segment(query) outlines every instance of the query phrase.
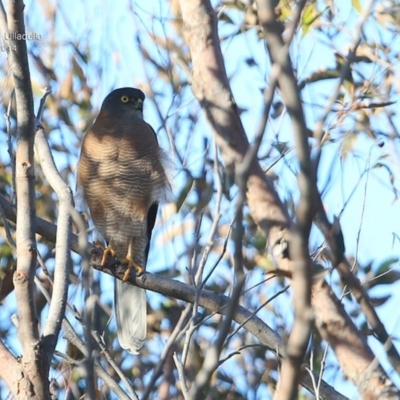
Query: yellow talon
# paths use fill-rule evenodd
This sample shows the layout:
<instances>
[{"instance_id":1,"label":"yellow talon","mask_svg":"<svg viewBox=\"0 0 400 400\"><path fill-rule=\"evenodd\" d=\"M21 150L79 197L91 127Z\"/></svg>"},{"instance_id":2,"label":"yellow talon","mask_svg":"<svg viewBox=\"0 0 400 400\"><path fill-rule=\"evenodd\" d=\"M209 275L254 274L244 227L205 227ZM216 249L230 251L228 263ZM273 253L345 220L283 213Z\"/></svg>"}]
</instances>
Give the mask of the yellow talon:
<instances>
[{"instance_id":1,"label":"yellow talon","mask_svg":"<svg viewBox=\"0 0 400 400\"><path fill-rule=\"evenodd\" d=\"M115 249L114 251L112 244L112 240L106 248L98 241L97 240L93 242L96 246L102 250L103 250L103 254L101 262L101 266L103 266L103 267L107 264L107 260L110 255L113 258L115 258L116 254Z\"/></svg>"},{"instance_id":2,"label":"yellow talon","mask_svg":"<svg viewBox=\"0 0 400 400\"><path fill-rule=\"evenodd\" d=\"M136 273L137 276L139 276L144 273L144 268L133 261L131 257L130 258L129 255L127 257L121 260L120 261L121 264L127 264L127 268L125 272L123 277L123 281L127 281L128 280L130 275L131 269L134 269Z\"/></svg>"}]
</instances>

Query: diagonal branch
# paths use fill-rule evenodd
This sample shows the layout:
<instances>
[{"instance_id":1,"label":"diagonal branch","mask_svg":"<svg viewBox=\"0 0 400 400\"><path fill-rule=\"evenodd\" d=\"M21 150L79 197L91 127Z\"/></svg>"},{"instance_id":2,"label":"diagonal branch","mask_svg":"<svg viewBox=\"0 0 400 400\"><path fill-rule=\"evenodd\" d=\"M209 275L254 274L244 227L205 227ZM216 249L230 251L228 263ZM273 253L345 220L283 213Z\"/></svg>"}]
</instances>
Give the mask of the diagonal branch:
<instances>
[{"instance_id":1,"label":"diagonal branch","mask_svg":"<svg viewBox=\"0 0 400 400\"><path fill-rule=\"evenodd\" d=\"M249 143L241 121L237 107L230 88L219 43L217 28L218 20L209 0L199 0L189 1L181 0L180 5L184 27L184 35L190 49L193 67L192 74L192 91L200 103L205 113L227 168L233 168L243 160L249 149ZM247 183L247 201L254 220L265 231L269 244L273 249L278 248L287 235L287 229L291 224L289 216L279 197L275 191L272 182L264 174L259 164L254 159L249 170L249 177ZM283 269L287 269L288 259L277 250L276 255L280 260Z\"/></svg>"},{"instance_id":2,"label":"diagonal branch","mask_svg":"<svg viewBox=\"0 0 400 400\"><path fill-rule=\"evenodd\" d=\"M357 385L363 399L400 399L400 395L398 390L389 379L386 375L369 347L367 347L365 338L355 329L348 329L348 327L354 325L351 319L338 299L328 295L331 290L326 282L322 281L314 285L313 290L313 305L315 310L316 320L316 325L323 339L327 341L332 348L341 365L343 371L346 371L346 377ZM351 348L351 353L349 356L349 348ZM327 314L331 318L326 318Z\"/></svg>"}]
</instances>

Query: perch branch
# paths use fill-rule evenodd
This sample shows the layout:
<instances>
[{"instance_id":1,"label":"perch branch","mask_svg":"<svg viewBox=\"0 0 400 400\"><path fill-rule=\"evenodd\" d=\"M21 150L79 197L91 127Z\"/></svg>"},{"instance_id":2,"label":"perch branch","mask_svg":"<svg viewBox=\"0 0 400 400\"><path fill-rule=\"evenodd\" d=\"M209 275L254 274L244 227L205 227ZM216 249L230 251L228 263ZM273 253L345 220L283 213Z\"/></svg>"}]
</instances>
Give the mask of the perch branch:
<instances>
[{"instance_id":1,"label":"perch branch","mask_svg":"<svg viewBox=\"0 0 400 400\"><path fill-rule=\"evenodd\" d=\"M143 288L193 304L196 298L197 288L178 281L149 273L145 273L141 278L130 277L129 282ZM248 310L239 305L233 316L234 321L248 330L264 345L279 356L284 357L284 344L281 338L260 319ZM229 301L228 297L205 290L201 290L199 296L199 305L212 311L222 313L226 312L226 307ZM116 266L113 260L109 259L107 266L103 268L100 264L102 256L101 250L92 245L90 252L92 254L91 263L93 267L119 279L123 278L124 272L120 271L117 275L115 271ZM37 217L36 220L37 233L50 242L55 242L57 226ZM320 391L320 399L345 400L345 398L332 387L322 380ZM11 221L15 221L15 213L11 204L0 193L0 203L7 217ZM301 378L301 384L311 392L313 391L313 382L305 370ZM78 243L78 238L75 234L71 233L71 247L73 251L79 254L80 250ZM318 376L316 374L313 379L318 380Z\"/></svg>"}]
</instances>

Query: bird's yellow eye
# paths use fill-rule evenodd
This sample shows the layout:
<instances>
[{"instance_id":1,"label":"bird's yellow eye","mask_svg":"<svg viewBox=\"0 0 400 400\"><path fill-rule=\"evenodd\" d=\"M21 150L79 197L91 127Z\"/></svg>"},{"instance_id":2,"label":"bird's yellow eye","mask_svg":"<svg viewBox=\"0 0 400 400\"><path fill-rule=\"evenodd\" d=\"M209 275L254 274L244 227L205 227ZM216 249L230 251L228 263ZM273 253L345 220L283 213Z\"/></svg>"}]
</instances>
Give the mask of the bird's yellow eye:
<instances>
[{"instance_id":1,"label":"bird's yellow eye","mask_svg":"<svg viewBox=\"0 0 400 400\"><path fill-rule=\"evenodd\" d=\"M127 103L129 101L129 97L124 95L124 96L121 97L121 101L124 103Z\"/></svg>"}]
</instances>

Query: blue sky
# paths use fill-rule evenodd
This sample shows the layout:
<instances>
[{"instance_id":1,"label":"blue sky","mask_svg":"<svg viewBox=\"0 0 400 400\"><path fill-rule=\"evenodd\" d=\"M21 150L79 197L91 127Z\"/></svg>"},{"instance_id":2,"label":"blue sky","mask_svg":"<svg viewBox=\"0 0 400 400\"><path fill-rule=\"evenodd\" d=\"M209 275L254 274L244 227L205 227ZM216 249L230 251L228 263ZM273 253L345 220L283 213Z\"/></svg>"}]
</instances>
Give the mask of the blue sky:
<instances>
[{"instance_id":1,"label":"blue sky","mask_svg":"<svg viewBox=\"0 0 400 400\"><path fill-rule=\"evenodd\" d=\"M77 2L53 2L57 9L56 37L66 44L55 49L55 69L61 78L68 74L70 56L73 52L71 41L90 50L90 62L83 68L93 92L92 103L98 109L103 99L113 88L127 86L143 87L143 91L149 83L157 94L157 102L163 114L173 119L176 114L186 115L192 110L195 115L200 111L190 90L185 91L183 108L174 108L172 89L158 76L155 68L144 62L136 41L138 35L152 56L164 65L169 61L165 53L152 44L150 33L173 38L179 34L166 22L170 16L169 2L150 0L145 2L92 0ZM395 177L394 185L399 191L399 147L385 138L383 147L378 147L377 142L361 134L346 159L341 159L341 141L324 145L319 174L319 183L321 191L330 177L330 187L324 194L324 205L330 218L342 213L341 222L346 244L346 254L357 258L362 265L372 261L375 268L385 260L399 255L400 244L393 234L399 235L400 206L393 193L386 168L371 168L379 162L389 165ZM254 136L262 110L262 93L268 74L269 62L263 41L257 40L253 30L221 43L228 75L237 104L244 109L242 120L250 141ZM320 31L314 29L306 35L297 35L292 44L291 55L300 80L322 67L334 68L335 64L332 43L337 51L345 54L354 34L354 27L360 16L351 8L350 2L336 2L344 29L328 44ZM190 221L190 215L176 215L157 225L149 267L151 271L174 265L184 273L189 260L176 257L185 245L185 241L192 242L192 230L188 230L188 238L179 238L168 246L160 246L160 239L165 232ZM191 134L190 146L184 148L191 126L182 120L179 131L173 131L178 148L185 156L186 166L194 175L198 175L203 161L204 138L211 140L210 129L200 112L199 122ZM312 129L322 112L321 107L336 85L334 80L308 85L302 93L308 127ZM396 306L400 300L399 285L373 289L376 295L391 293L393 298L377 309L389 333L395 334L399 326L400 312ZM296 169L296 154L292 151L287 157L287 164L280 162L273 169L279 177L278 190L283 199L298 198L295 176L291 170ZM292 143L290 123L286 115L269 121L260 154L265 154L276 141ZM79 150L79 141L65 126L49 133L52 143L67 143L71 154L56 154L56 161L61 170L71 160L76 160ZM41 3L26 1L29 30L46 35L49 24L49 15L43 15ZM153 104L148 98L145 105L145 118L157 131L160 145L170 153L168 137L160 122ZM380 39L390 44L391 37L377 24L367 23L365 33L371 41L378 33ZM176 196L184 182L181 165L176 165L174 186ZM283 315L290 315L290 302L286 295L275 301ZM339 379L337 388L345 395L355 396L354 388ZM108 293L104 295L104 300L112 300L112 280L99 274ZM384 116L373 119L373 128L389 133ZM373 65L365 65L359 68L367 75L382 74L383 69ZM49 37L38 45L44 61L51 55L46 43ZM227 36L238 27L227 24L220 24L220 35ZM310 241L312 249L321 244L321 236L314 230ZM232 214L230 204L224 204L226 212L223 222L228 223ZM46 84L33 69L32 76L39 86ZM232 20L240 23L240 13L229 10ZM253 271L251 280L262 279L262 271ZM159 296L148 296L154 304L164 300ZM349 120L344 123L345 128L351 130L355 121ZM251 69L245 61L252 58L257 66ZM61 80L51 87L55 93L60 89ZM398 102L399 94L392 93L389 100ZM370 342L376 351L382 348L371 338ZM0 138L1 149L5 149L5 138L3 134ZM340 137L343 133L334 128L332 135ZM218 275L230 275L227 266ZM366 167L371 167L370 173L360 177ZM80 115L71 114L78 126ZM13 295L6 300L12 310ZM271 285L267 290L270 294L278 289ZM1 151L0 160L8 159L6 153ZM205 223L203 241L210 225ZM394 120L400 131L400 122L397 115ZM265 318L273 320L273 315L265 313ZM9 319L8 315L3 317L2 324ZM74 176L70 182L74 187ZM266 161L266 167L273 158Z\"/></svg>"}]
</instances>

